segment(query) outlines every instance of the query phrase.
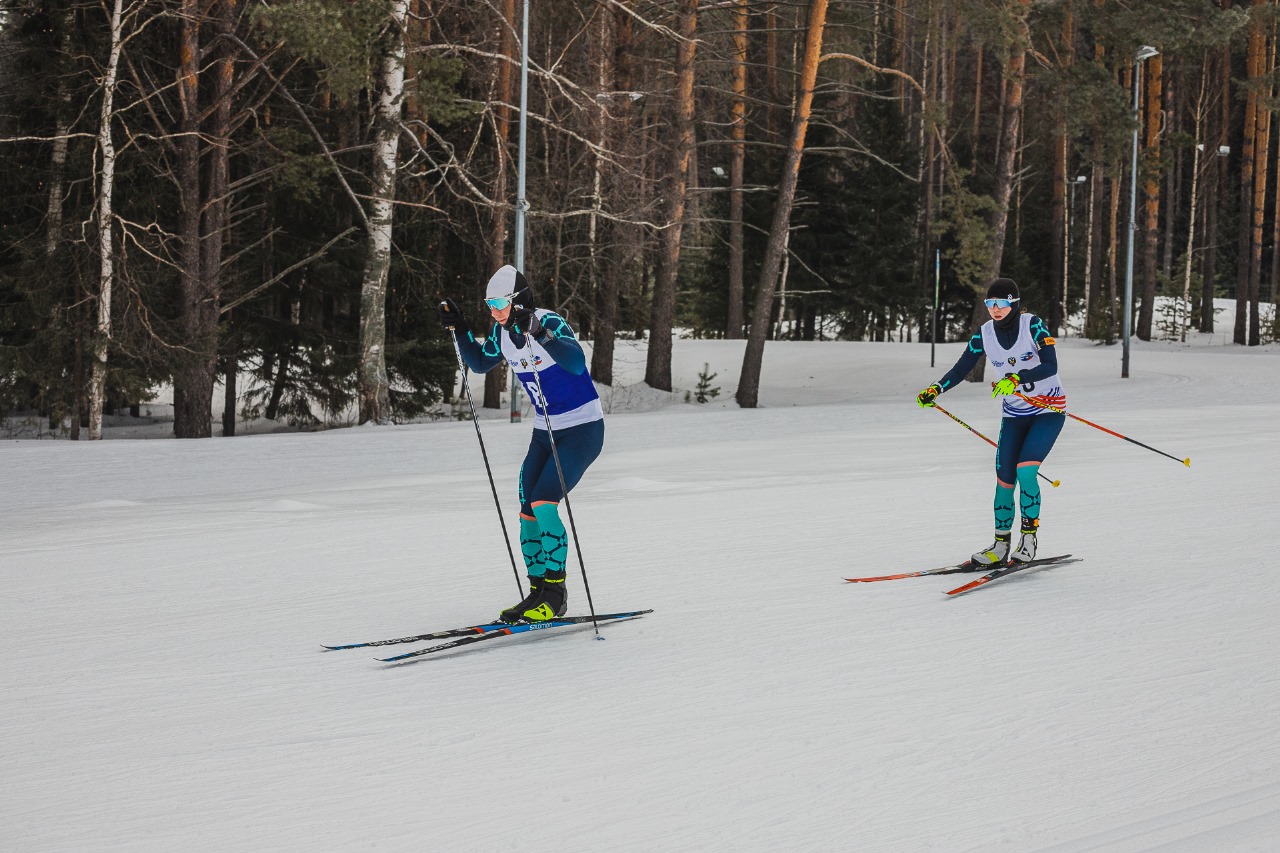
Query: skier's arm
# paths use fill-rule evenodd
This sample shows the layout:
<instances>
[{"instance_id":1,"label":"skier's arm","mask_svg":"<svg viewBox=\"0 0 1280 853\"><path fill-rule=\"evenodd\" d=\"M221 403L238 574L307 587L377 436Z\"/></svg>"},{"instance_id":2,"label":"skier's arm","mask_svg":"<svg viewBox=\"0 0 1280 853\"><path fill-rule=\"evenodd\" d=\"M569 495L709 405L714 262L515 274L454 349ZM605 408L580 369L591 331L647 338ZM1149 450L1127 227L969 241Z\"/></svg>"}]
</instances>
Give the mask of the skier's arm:
<instances>
[{"instance_id":1,"label":"skier's arm","mask_svg":"<svg viewBox=\"0 0 1280 853\"><path fill-rule=\"evenodd\" d=\"M556 314L548 314L540 319L542 333L535 339L550 354L558 365L571 374L580 375L586 370L585 354L576 339L568 322Z\"/></svg>"},{"instance_id":2,"label":"skier's arm","mask_svg":"<svg viewBox=\"0 0 1280 853\"><path fill-rule=\"evenodd\" d=\"M945 392L962 380L980 361L984 353L982 334L978 332L973 335L969 341L965 350L952 368L938 383L941 392Z\"/></svg>"},{"instance_id":3,"label":"skier's arm","mask_svg":"<svg viewBox=\"0 0 1280 853\"><path fill-rule=\"evenodd\" d=\"M482 374L486 373L504 362L500 342L501 327L495 323L489 336L483 343L476 341L473 333L468 329L465 335L458 335L459 350L466 366L473 372Z\"/></svg>"},{"instance_id":4,"label":"skier's arm","mask_svg":"<svg viewBox=\"0 0 1280 853\"><path fill-rule=\"evenodd\" d=\"M967 345L965 350L952 368L940 381L923 390L917 397L917 403L923 407L931 407L938 396L943 393L966 376L971 369L979 362L984 352L982 337L980 332L973 335Z\"/></svg>"}]
</instances>

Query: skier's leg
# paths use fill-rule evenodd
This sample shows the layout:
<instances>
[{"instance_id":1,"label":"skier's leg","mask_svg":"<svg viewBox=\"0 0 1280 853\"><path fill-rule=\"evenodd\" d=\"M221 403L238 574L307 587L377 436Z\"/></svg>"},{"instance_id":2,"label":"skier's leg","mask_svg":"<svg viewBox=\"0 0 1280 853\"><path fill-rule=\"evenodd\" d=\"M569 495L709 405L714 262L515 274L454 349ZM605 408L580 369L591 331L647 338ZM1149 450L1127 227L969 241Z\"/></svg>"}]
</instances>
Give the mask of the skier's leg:
<instances>
[{"instance_id":1,"label":"skier's leg","mask_svg":"<svg viewBox=\"0 0 1280 853\"><path fill-rule=\"evenodd\" d=\"M1027 418L1005 417L1002 421L996 456L996 479L997 483L994 507L996 531L1008 533L1012 529L1014 518L1014 498L1013 493L1017 479L1017 463L1021 457L1028 428Z\"/></svg>"},{"instance_id":2,"label":"skier's leg","mask_svg":"<svg viewBox=\"0 0 1280 853\"><path fill-rule=\"evenodd\" d=\"M545 431L535 430L524 462L521 468L519 480L521 551L530 577L541 577L545 570L541 540L541 533L529 496L547 468L553 467Z\"/></svg>"},{"instance_id":3,"label":"skier's leg","mask_svg":"<svg viewBox=\"0 0 1280 853\"><path fill-rule=\"evenodd\" d=\"M1047 414L1026 418L1031 422L1021 452L1017 468L1017 479L1020 491L1021 525L1021 535L1019 544L1012 554L1011 559L1022 562L1034 560L1037 550L1037 539L1041 510L1041 490L1038 477L1040 465L1054 444L1065 422L1065 417L1057 414Z\"/></svg>"},{"instance_id":4,"label":"skier's leg","mask_svg":"<svg viewBox=\"0 0 1280 853\"><path fill-rule=\"evenodd\" d=\"M524 612L538 600L546 568L542 542L542 534L528 496L546 467L552 467L549 444L545 431L535 430L518 477L518 488L520 503L519 525L522 557L525 563L529 584L529 593L522 601L502 611L499 617L500 621L512 623L520 621Z\"/></svg>"},{"instance_id":5,"label":"skier's leg","mask_svg":"<svg viewBox=\"0 0 1280 853\"><path fill-rule=\"evenodd\" d=\"M1023 438L1022 427L1016 422L1022 419L1005 417L1002 422L996 457L996 485L993 503L995 534L993 543L988 548L973 554L971 559L974 564L981 566L1003 563L1009 557L1014 511L1014 484L1016 480L1016 469L1010 460L1016 460Z\"/></svg>"},{"instance_id":6,"label":"skier's leg","mask_svg":"<svg viewBox=\"0 0 1280 853\"><path fill-rule=\"evenodd\" d=\"M542 473L526 492L525 496L539 530L543 573L540 579L540 596L522 614L523 618L533 621L549 619L563 614L567 608L567 597L564 587L568 549L568 533L558 512L559 503L564 496L559 479L562 472L566 488L571 490L580 480L589 466L598 456L603 446L604 429L602 421L595 421L564 430L556 435L556 447L562 469L558 472L553 461L543 466Z\"/></svg>"}]
</instances>

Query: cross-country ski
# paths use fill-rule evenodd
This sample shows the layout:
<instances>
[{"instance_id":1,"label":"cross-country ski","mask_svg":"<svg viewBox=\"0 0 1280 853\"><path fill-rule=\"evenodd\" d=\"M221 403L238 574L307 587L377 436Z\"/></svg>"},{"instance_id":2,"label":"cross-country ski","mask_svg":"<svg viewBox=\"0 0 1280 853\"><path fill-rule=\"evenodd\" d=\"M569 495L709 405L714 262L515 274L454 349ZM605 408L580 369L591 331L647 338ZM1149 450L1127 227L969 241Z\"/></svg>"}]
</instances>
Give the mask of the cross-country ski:
<instances>
[{"instance_id":1,"label":"cross-country ski","mask_svg":"<svg viewBox=\"0 0 1280 853\"><path fill-rule=\"evenodd\" d=\"M959 564L930 569L878 576L851 578L844 578L845 581L853 583L866 583L935 575L942 575L962 573L971 573L990 570L991 566L979 566L971 560L967 560ZM1038 558L1029 562L1017 564L1002 564L1003 568L1015 565L1021 568L1027 568L1054 563L1060 563L1071 555L1063 555L1055 557Z\"/></svg>"},{"instance_id":2,"label":"cross-country ski","mask_svg":"<svg viewBox=\"0 0 1280 853\"><path fill-rule=\"evenodd\" d=\"M321 644L323 649L330 650L342 650L392 645L459 637L488 633L510 627L509 623L499 622L493 622L484 624L444 630L399 638L334 645ZM654 612L651 610L601 614L594 617L594 621L606 621L631 618ZM591 615L558 617L552 621L557 625L565 625L589 623L594 622Z\"/></svg>"},{"instance_id":3,"label":"cross-country ski","mask_svg":"<svg viewBox=\"0 0 1280 853\"><path fill-rule=\"evenodd\" d=\"M499 625L495 628L436 645L386 658L379 658L380 662L391 663L405 661L429 654L446 651L501 637L560 628L588 625L594 622L611 623L635 619L654 611L646 610L624 613L597 615L594 620L590 617L578 617L558 618L541 621Z\"/></svg>"}]
</instances>

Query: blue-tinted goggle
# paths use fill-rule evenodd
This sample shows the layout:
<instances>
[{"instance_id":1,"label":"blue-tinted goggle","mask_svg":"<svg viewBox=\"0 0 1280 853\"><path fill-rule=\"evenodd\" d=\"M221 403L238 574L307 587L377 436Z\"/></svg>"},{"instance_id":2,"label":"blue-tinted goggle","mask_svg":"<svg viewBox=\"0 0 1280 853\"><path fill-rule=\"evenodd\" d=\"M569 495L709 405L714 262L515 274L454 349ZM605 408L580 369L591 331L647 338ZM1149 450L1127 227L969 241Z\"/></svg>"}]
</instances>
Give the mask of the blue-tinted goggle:
<instances>
[{"instance_id":1,"label":"blue-tinted goggle","mask_svg":"<svg viewBox=\"0 0 1280 853\"><path fill-rule=\"evenodd\" d=\"M503 310L511 306L513 298L517 294L513 293L503 297L486 298L485 302L491 309L498 310Z\"/></svg>"},{"instance_id":2,"label":"blue-tinted goggle","mask_svg":"<svg viewBox=\"0 0 1280 853\"><path fill-rule=\"evenodd\" d=\"M988 309L1007 308L1011 308L1013 304L1020 300L1017 298L1010 299L996 298L989 298L984 300L985 304Z\"/></svg>"}]
</instances>

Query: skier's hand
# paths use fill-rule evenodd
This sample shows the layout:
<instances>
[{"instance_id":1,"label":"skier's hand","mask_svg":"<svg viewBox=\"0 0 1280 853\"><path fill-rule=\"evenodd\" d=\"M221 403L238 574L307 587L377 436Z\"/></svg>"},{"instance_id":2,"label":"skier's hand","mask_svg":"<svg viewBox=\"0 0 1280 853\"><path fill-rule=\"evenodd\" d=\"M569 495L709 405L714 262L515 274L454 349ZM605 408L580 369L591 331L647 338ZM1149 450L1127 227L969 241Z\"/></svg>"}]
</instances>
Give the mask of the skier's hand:
<instances>
[{"instance_id":1,"label":"skier's hand","mask_svg":"<svg viewBox=\"0 0 1280 853\"><path fill-rule=\"evenodd\" d=\"M536 338L542 334L543 329L532 307L513 305L510 319L511 327L514 331Z\"/></svg>"},{"instance_id":2,"label":"skier's hand","mask_svg":"<svg viewBox=\"0 0 1280 853\"><path fill-rule=\"evenodd\" d=\"M936 382L920 392L916 399L919 406L924 407L931 407L935 405L935 400L942 392L941 388Z\"/></svg>"},{"instance_id":3,"label":"skier's hand","mask_svg":"<svg viewBox=\"0 0 1280 853\"><path fill-rule=\"evenodd\" d=\"M1017 391L1020 381L1017 373L1007 375L993 384L992 397L1005 396L1012 394Z\"/></svg>"},{"instance_id":4,"label":"skier's hand","mask_svg":"<svg viewBox=\"0 0 1280 853\"><path fill-rule=\"evenodd\" d=\"M471 331L457 304L451 299L445 298L438 304L439 319L443 328L457 332L464 336Z\"/></svg>"}]
</instances>

